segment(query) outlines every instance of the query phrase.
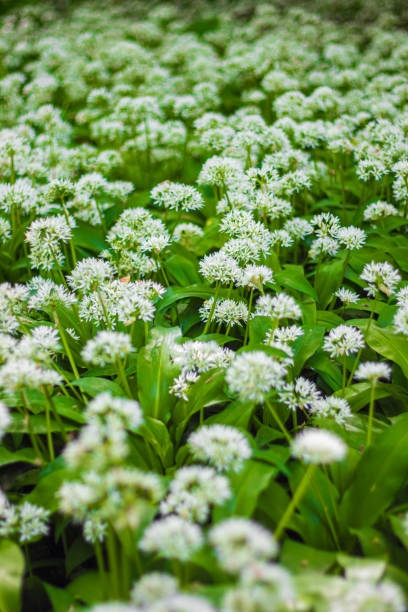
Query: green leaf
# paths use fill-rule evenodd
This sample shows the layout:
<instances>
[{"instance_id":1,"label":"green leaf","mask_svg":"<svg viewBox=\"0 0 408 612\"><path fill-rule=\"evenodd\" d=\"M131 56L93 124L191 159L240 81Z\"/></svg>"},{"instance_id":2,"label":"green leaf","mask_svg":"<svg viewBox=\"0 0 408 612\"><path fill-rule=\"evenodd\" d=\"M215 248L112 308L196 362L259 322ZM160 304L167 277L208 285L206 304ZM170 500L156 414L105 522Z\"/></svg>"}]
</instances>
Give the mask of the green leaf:
<instances>
[{"instance_id":1,"label":"green leaf","mask_svg":"<svg viewBox=\"0 0 408 612\"><path fill-rule=\"evenodd\" d=\"M312 357L322 344L325 331L324 327L314 327L304 326L304 334L299 338L294 346L295 357L294 368L294 376L298 377L304 365L310 357Z\"/></svg>"},{"instance_id":2,"label":"green leaf","mask_svg":"<svg viewBox=\"0 0 408 612\"><path fill-rule=\"evenodd\" d=\"M53 612L70 612L73 608L75 601L71 594L67 590L60 588L58 588L43 581L42 582L43 586L53 607Z\"/></svg>"},{"instance_id":3,"label":"green leaf","mask_svg":"<svg viewBox=\"0 0 408 612\"><path fill-rule=\"evenodd\" d=\"M252 459L246 462L244 469L240 473L231 475L230 479L232 489L234 494L230 503L221 508L219 512L214 512L217 517L224 512L225 516L236 515L247 517L251 517L253 514L257 505L258 498L264 489L266 489L271 479L277 474L278 470L263 462Z\"/></svg>"},{"instance_id":4,"label":"green leaf","mask_svg":"<svg viewBox=\"0 0 408 612\"><path fill-rule=\"evenodd\" d=\"M14 543L8 540L0 540L0 612L16 612L20 609L21 587L24 568L24 557L19 547Z\"/></svg>"},{"instance_id":5,"label":"green leaf","mask_svg":"<svg viewBox=\"0 0 408 612\"><path fill-rule=\"evenodd\" d=\"M13 452L9 451L4 447L0 447L0 466L1 466L18 462L35 463L36 461L36 457L35 453L32 448L24 448Z\"/></svg>"},{"instance_id":6,"label":"green leaf","mask_svg":"<svg viewBox=\"0 0 408 612\"><path fill-rule=\"evenodd\" d=\"M367 340L368 345L381 355L393 361L399 365L403 371L406 377L408 377L408 341L405 336L394 334L390 329L382 329L374 325L371 325L368 335Z\"/></svg>"},{"instance_id":7,"label":"green leaf","mask_svg":"<svg viewBox=\"0 0 408 612\"><path fill-rule=\"evenodd\" d=\"M380 514L391 505L399 489L406 483L408 476L408 414L404 414L396 424L386 429L364 453L356 469L351 485L345 494L340 507L340 515L342 523L350 527L359 528L374 525Z\"/></svg>"},{"instance_id":8,"label":"green leaf","mask_svg":"<svg viewBox=\"0 0 408 612\"><path fill-rule=\"evenodd\" d=\"M75 599L85 603L86 604L91 605L102 600L103 596L102 587L99 575L97 572L90 571L80 575L71 582L66 588Z\"/></svg>"},{"instance_id":9,"label":"green leaf","mask_svg":"<svg viewBox=\"0 0 408 612\"><path fill-rule=\"evenodd\" d=\"M329 568L333 566L336 561L336 553L324 550L320 550L286 538L283 545L280 558L282 564L295 573L306 571L313 571L326 572Z\"/></svg>"},{"instance_id":10,"label":"green leaf","mask_svg":"<svg viewBox=\"0 0 408 612\"><path fill-rule=\"evenodd\" d=\"M319 305L322 309L325 309L332 299L334 293L340 286L342 281L341 277L343 266L343 262L337 260L329 263L323 263L317 266L314 287L318 295Z\"/></svg>"},{"instance_id":11,"label":"green leaf","mask_svg":"<svg viewBox=\"0 0 408 612\"><path fill-rule=\"evenodd\" d=\"M277 282L284 287L287 287L308 295L317 300L318 298L316 291L305 277L303 267L298 265L286 264L284 269L276 273L274 276Z\"/></svg>"},{"instance_id":12,"label":"green leaf","mask_svg":"<svg viewBox=\"0 0 408 612\"><path fill-rule=\"evenodd\" d=\"M41 506L53 512L58 509L58 505L57 492L67 478L67 474L66 470L62 468L60 464L57 464L55 470L50 473L46 473L46 469L41 473L46 475L41 477L38 483L31 493L26 496L24 500L33 504Z\"/></svg>"},{"instance_id":13,"label":"green leaf","mask_svg":"<svg viewBox=\"0 0 408 612\"><path fill-rule=\"evenodd\" d=\"M75 569L82 563L90 558L95 555L93 547L84 540L83 537L77 537L73 542L69 548L66 555L65 559L65 563L66 573L68 577L72 572Z\"/></svg>"},{"instance_id":14,"label":"green leaf","mask_svg":"<svg viewBox=\"0 0 408 612\"><path fill-rule=\"evenodd\" d=\"M179 328L163 328L157 327L151 331L148 344L138 353L137 370L138 396L140 404L145 415L156 419L165 420L178 399L168 392L179 369L172 362L170 356L170 348L175 339L182 336Z\"/></svg>"},{"instance_id":15,"label":"green leaf","mask_svg":"<svg viewBox=\"0 0 408 612\"><path fill-rule=\"evenodd\" d=\"M177 284L183 287L188 287L193 284L199 284L201 279L197 271L197 264L193 259L189 259L178 254L174 254L167 258L164 263L166 270L170 272L171 275L175 280Z\"/></svg>"},{"instance_id":16,"label":"green leaf","mask_svg":"<svg viewBox=\"0 0 408 612\"><path fill-rule=\"evenodd\" d=\"M110 392L114 396L124 396L126 395L122 388L118 384L113 381L104 378L90 377L86 377L81 379L73 381L71 384L78 387L83 391L93 397L103 392Z\"/></svg>"}]
</instances>

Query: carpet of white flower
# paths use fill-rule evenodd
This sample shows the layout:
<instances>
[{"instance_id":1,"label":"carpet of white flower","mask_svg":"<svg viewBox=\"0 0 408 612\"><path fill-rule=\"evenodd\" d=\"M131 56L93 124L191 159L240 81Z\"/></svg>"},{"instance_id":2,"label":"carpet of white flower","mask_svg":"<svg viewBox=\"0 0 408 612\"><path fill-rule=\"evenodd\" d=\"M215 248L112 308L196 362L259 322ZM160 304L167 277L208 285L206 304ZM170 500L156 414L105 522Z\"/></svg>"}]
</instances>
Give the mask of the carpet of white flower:
<instances>
[{"instance_id":1,"label":"carpet of white flower","mask_svg":"<svg viewBox=\"0 0 408 612\"><path fill-rule=\"evenodd\" d=\"M127 4L78 4L62 13L44 3L12 10L0 22L0 612L295 612L405 612L408 584L408 33L386 14L367 24L330 22L302 9L262 4L188 7L140 2Z\"/></svg>"}]
</instances>

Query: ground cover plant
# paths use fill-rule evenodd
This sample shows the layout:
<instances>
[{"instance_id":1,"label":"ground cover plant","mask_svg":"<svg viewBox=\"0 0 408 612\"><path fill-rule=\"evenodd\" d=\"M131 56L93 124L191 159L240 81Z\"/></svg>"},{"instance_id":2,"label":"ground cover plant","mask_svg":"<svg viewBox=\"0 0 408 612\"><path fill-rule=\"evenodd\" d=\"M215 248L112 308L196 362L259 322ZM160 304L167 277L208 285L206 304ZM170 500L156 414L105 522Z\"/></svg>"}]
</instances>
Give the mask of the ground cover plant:
<instances>
[{"instance_id":1,"label":"ground cover plant","mask_svg":"<svg viewBox=\"0 0 408 612\"><path fill-rule=\"evenodd\" d=\"M334 23L314 12L268 4L203 5L78 3L63 13L44 3L10 10L0 22L0 612L32 611L155 612L397 612L405 610L408 587L408 218L408 36L393 15L380 13L371 23Z\"/></svg>"}]
</instances>

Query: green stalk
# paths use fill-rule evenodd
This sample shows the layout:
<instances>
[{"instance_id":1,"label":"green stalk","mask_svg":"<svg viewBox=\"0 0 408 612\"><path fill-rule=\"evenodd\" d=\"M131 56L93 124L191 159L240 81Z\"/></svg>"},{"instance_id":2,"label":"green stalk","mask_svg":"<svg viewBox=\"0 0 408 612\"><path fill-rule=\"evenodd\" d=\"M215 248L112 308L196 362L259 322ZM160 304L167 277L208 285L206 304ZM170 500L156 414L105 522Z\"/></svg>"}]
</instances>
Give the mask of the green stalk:
<instances>
[{"instance_id":1,"label":"green stalk","mask_svg":"<svg viewBox=\"0 0 408 612\"><path fill-rule=\"evenodd\" d=\"M100 583L102 591L102 595L104 600L107 598L106 587L106 572L102 549L101 545L99 541L95 541L94 544L95 555L97 562L99 578L100 578Z\"/></svg>"},{"instance_id":2,"label":"green stalk","mask_svg":"<svg viewBox=\"0 0 408 612\"><path fill-rule=\"evenodd\" d=\"M343 355L342 374L342 391L341 395L343 399L344 398L346 385L346 371L347 373L346 365L347 355L345 354Z\"/></svg>"},{"instance_id":3,"label":"green stalk","mask_svg":"<svg viewBox=\"0 0 408 612\"><path fill-rule=\"evenodd\" d=\"M53 444L51 428L50 410L50 406L48 401L46 401L45 404L46 427L47 431L47 439L48 449L50 457L50 461L54 461L55 459L55 454Z\"/></svg>"},{"instance_id":4,"label":"green stalk","mask_svg":"<svg viewBox=\"0 0 408 612\"><path fill-rule=\"evenodd\" d=\"M65 332L61 324L58 316L55 310L53 312L55 322L59 331L62 342L73 372L76 380L80 379L79 373L76 365L66 337Z\"/></svg>"},{"instance_id":5,"label":"green stalk","mask_svg":"<svg viewBox=\"0 0 408 612\"><path fill-rule=\"evenodd\" d=\"M46 403L51 410L60 428L60 431L63 437L65 442L69 441L66 433L64 424L57 411L55 405L49 392L47 387L44 384L43 388L43 392L46 399Z\"/></svg>"},{"instance_id":6,"label":"green stalk","mask_svg":"<svg viewBox=\"0 0 408 612\"><path fill-rule=\"evenodd\" d=\"M117 558L116 541L115 534L111 526L107 529L106 544L109 563L109 571L111 582L111 595L112 599L116 600L120 600L120 587L119 570Z\"/></svg>"},{"instance_id":7,"label":"green stalk","mask_svg":"<svg viewBox=\"0 0 408 612\"><path fill-rule=\"evenodd\" d=\"M248 338L249 334L249 326L251 314L253 298L254 287L251 287L249 299L248 313L247 322L244 339L243 343L244 347L247 343Z\"/></svg>"},{"instance_id":8,"label":"green stalk","mask_svg":"<svg viewBox=\"0 0 408 612\"><path fill-rule=\"evenodd\" d=\"M369 412L368 424L366 444L366 449L370 446L372 439L372 431L374 411L375 389L375 382L372 382L371 385L370 393Z\"/></svg>"},{"instance_id":9,"label":"green stalk","mask_svg":"<svg viewBox=\"0 0 408 612\"><path fill-rule=\"evenodd\" d=\"M272 415L278 424L281 430L290 445L292 443L292 439L288 432L287 431L285 426L282 422L279 416L274 408L270 402L266 399L265 398L265 403Z\"/></svg>"},{"instance_id":10,"label":"green stalk","mask_svg":"<svg viewBox=\"0 0 408 612\"><path fill-rule=\"evenodd\" d=\"M122 387L129 397L132 398L132 394L129 386L124 367L122 363L119 358L116 361L116 365L119 379L120 379Z\"/></svg>"},{"instance_id":11,"label":"green stalk","mask_svg":"<svg viewBox=\"0 0 408 612\"><path fill-rule=\"evenodd\" d=\"M103 297L103 296L99 290L97 290L98 297L101 304L106 323L109 330L112 330L112 324L109 318L107 310L105 301Z\"/></svg>"},{"instance_id":12,"label":"green stalk","mask_svg":"<svg viewBox=\"0 0 408 612\"><path fill-rule=\"evenodd\" d=\"M363 348L363 347L359 349L350 374L347 385L348 386L350 385L360 360ZM377 298L375 298L373 302L373 303L366 330L364 336L364 341L366 342L371 325L373 319Z\"/></svg>"},{"instance_id":13,"label":"green stalk","mask_svg":"<svg viewBox=\"0 0 408 612\"><path fill-rule=\"evenodd\" d=\"M277 541L281 537L293 513L296 509L304 495L310 483L317 466L316 464L309 464L293 496L282 517L279 522L274 534Z\"/></svg>"},{"instance_id":14,"label":"green stalk","mask_svg":"<svg viewBox=\"0 0 408 612\"><path fill-rule=\"evenodd\" d=\"M210 326L213 315L215 310L216 304L221 286L219 281L217 281L215 291L215 293L211 309L205 326L203 331L203 335L207 334L208 331Z\"/></svg>"},{"instance_id":15,"label":"green stalk","mask_svg":"<svg viewBox=\"0 0 408 612\"><path fill-rule=\"evenodd\" d=\"M36 456L43 461L43 457L39 447L39 444L36 436L33 430L30 418L30 406L25 390L21 390L21 395L22 401L25 411L25 417L27 421L27 425L32 446L33 446Z\"/></svg>"}]
</instances>

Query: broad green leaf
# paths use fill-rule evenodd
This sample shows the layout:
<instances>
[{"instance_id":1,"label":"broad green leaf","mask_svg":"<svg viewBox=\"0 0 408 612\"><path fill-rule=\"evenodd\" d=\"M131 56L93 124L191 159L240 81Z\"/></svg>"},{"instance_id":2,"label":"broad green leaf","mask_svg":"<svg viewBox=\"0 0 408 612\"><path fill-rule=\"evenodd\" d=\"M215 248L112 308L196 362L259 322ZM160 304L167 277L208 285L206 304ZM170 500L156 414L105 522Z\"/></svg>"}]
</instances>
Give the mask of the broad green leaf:
<instances>
[{"instance_id":1,"label":"broad green leaf","mask_svg":"<svg viewBox=\"0 0 408 612\"><path fill-rule=\"evenodd\" d=\"M406 377L408 377L408 339L404 336L393 333L393 331L389 329L382 329L374 325L371 325L367 338L367 342L369 346L381 355L393 361L399 365L403 371Z\"/></svg>"},{"instance_id":2,"label":"broad green leaf","mask_svg":"<svg viewBox=\"0 0 408 612\"><path fill-rule=\"evenodd\" d=\"M118 384L113 381L103 378L89 377L85 377L78 380L73 381L72 385L76 386L86 393L93 397L103 392L110 392L114 396L124 396L126 395L122 388Z\"/></svg>"},{"instance_id":3,"label":"broad green leaf","mask_svg":"<svg viewBox=\"0 0 408 612\"><path fill-rule=\"evenodd\" d=\"M138 398L144 414L163 421L177 402L177 398L168 392L179 369L172 362L170 356L170 349L176 338L181 337L181 331L177 328L156 328L151 331L147 345L138 352L137 382L138 386Z\"/></svg>"},{"instance_id":4,"label":"broad green leaf","mask_svg":"<svg viewBox=\"0 0 408 612\"><path fill-rule=\"evenodd\" d=\"M324 310L332 300L334 292L341 286L341 275L343 267L343 262L336 260L328 263L322 263L318 265L316 271L314 287L317 294L318 295L319 305Z\"/></svg>"},{"instance_id":5,"label":"broad green leaf","mask_svg":"<svg viewBox=\"0 0 408 612\"><path fill-rule=\"evenodd\" d=\"M89 571L78 575L65 589L77 600L89 605L91 605L102 600L103 598L103 585L101 585L101 581L98 573L93 571Z\"/></svg>"},{"instance_id":6,"label":"broad green leaf","mask_svg":"<svg viewBox=\"0 0 408 612\"><path fill-rule=\"evenodd\" d=\"M263 462L252 459L247 461L244 468L240 473L231 475L230 480L233 493L233 497L232 502L226 505L225 510L230 514L248 517L252 516L257 505L258 498L261 493L268 485L271 479L276 475L278 470Z\"/></svg>"},{"instance_id":7,"label":"broad green leaf","mask_svg":"<svg viewBox=\"0 0 408 612\"><path fill-rule=\"evenodd\" d=\"M396 424L386 429L364 453L355 471L353 480L340 505L340 515L342 523L351 527L358 528L374 525L381 513L391 505L398 491L406 482L408 475L408 414L404 414Z\"/></svg>"},{"instance_id":8,"label":"broad green leaf","mask_svg":"<svg viewBox=\"0 0 408 612\"><path fill-rule=\"evenodd\" d=\"M188 287L194 283L199 284L201 280L196 269L198 269L197 262L193 259L189 259L178 254L174 254L165 260L164 264L166 269L175 280L177 284L183 287Z\"/></svg>"},{"instance_id":9,"label":"broad green leaf","mask_svg":"<svg viewBox=\"0 0 408 612\"><path fill-rule=\"evenodd\" d=\"M325 572L336 563L336 553L330 551L317 549L289 539L286 539L283 544L280 559L282 564L295 573L313 570L321 572Z\"/></svg>"},{"instance_id":10,"label":"broad green leaf","mask_svg":"<svg viewBox=\"0 0 408 612\"><path fill-rule=\"evenodd\" d=\"M46 592L51 603L53 608L53 612L70 612L73 608L75 601L72 595L65 589L54 586L43 581L42 584Z\"/></svg>"},{"instance_id":11,"label":"broad green leaf","mask_svg":"<svg viewBox=\"0 0 408 612\"><path fill-rule=\"evenodd\" d=\"M0 466L1 466L18 462L35 463L36 461L36 457L35 453L32 448L25 448L14 451L8 451L3 445L0 449Z\"/></svg>"},{"instance_id":12,"label":"broad green leaf","mask_svg":"<svg viewBox=\"0 0 408 612\"><path fill-rule=\"evenodd\" d=\"M4 539L0 541L0 612L16 612L20 611L21 589L25 562L23 554L16 543Z\"/></svg>"},{"instance_id":13,"label":"broad green leaf","mask_svg":"<svg viewBox=\"0 0 408 612\"><path fill-rule=\"evenodd\" d=\"M290 264L286 264L284 269L276 273L274 277L278 283L284 287L290 288L306 294L317 300L318 298L315 290L306 278L304 274L304 270L302 266Z\"/></svg>"},{"instance_id":14,"label":"broad green leaf","mask_svg":"<svg viewBox=\"0 0 408 612\"><path fill-rule=\"evenodd\" d=\"M298 339L294 346L295 357L294 366L294 376L299 376L304 365L310 357L312 357L314 354L322 344L325 330L324 327L313 327L305 326L303 335Z\"/></svg>"}]
</instances>

